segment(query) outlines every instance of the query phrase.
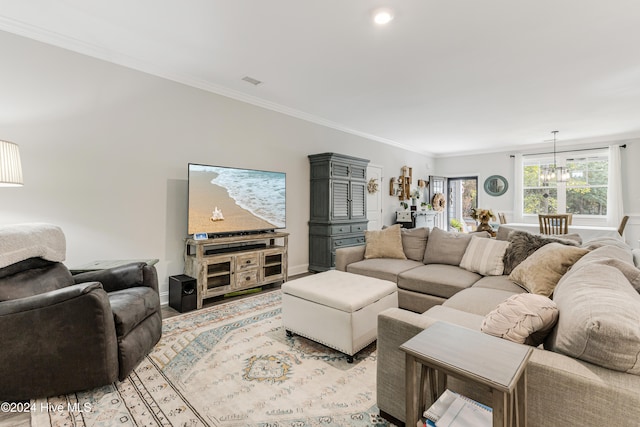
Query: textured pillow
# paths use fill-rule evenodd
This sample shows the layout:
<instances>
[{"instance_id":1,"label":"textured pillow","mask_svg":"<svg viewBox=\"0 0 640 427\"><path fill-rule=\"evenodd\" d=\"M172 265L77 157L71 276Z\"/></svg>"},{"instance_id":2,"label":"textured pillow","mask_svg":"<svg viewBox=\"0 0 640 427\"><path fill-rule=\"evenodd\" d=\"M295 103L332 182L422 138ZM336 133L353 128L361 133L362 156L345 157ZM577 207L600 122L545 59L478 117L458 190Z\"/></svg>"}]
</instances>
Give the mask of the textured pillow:
<instances>
[{"instance_id":1,"label":"textured pillow","mask_svg":"<svg viewBox=\"0 0 640 427\"><path fill-rule=\"evenodd\" d=\"M583 256L588 253L588 250L576 247L568 246L558 243L549 243L540 248L516 267L509 276L509 279L526 289L531 293L547 296L550 296L558 282L571 266Z\"/></svg>"},{"instance_id":2,"label":"textured pillow","mask_svg":"<svg viewBox=\"0 0 640 427\"><path fill-rule=\"evenodd\" d=\"M384 258L407 259L403 251L401 233L399 223L383 230L377 231L365 231L365 259L378 258Z\"/></svg>"},{"instance_id":3,"label":"textured pillow","mask_svg":"<svg viewBox=\"0 0 640 427\"><path fill-rule=\"evenodd\" d=\"M515 342L537 346L543 342L545 337L555 324L558 318L558 309L555 302L544 296L527 293L514 295L501 303L492 311L486 315L482 323L481 331L485 333Z\"/></svg>"},{"instance_id":4,"label":"textured pillow","mask_svg":"<svg viewBox=\"0 0 640 427\"><path fill-rule=\"evenodd\" d=\"M461 261L460 266L466 270L478 273L485 276L490 275L495 276L502 275L504 270L503 259L505 253L510 243L507 241L502 241L491 239L477 237L473 237L468 245Z\"/></svg>"},{"instance_id":5,"label":"textured pillow","mask_svg":"<svg viewBox=\"0 0 640 427\"><path fill-rule=\"evenodd\" d=\"M423 227L419 228L408 229L402 228L401 233L403 250L407 258L413 260L422 262L426 248L429 233L429 229Z\"/></svg>"},{"instance_id":6,"label":"textured pillow","mask_svg":"<svg viewBox=\"0 0 640 427\"><path fill-rule=\"evenodd\" d=\"M509 248L505 253L503 260L504 264L504 274L510 274L515 267L537 250L543 246L550 243L560 243L572 246L578 246L582 243L579 235L565 235L568 237L562 238L551 236L546 236L536 235L520 230L512 230L509 234L507 240L512 243Z\"/></svg>"},{"instance_id":7,"label":"textured pillow","mask_svg":"<svg viewBox=\"0 0 640 427\"><path fill-rule=\"evenodd\" d=\"M430 231L427 245L423 260L423 264L445 264L459 266L472 236L468 234L453 232L448 232L435 227Z\"/></svg>"},{"instance_id":8,"label":"textured pillow","mask_svg":"<svg viewBox=\"0 0 640 427\"><path fill-rule=\"evenodd\" d=\"M561 353L610 369L640 375L640 296L633 288L619 270L611 266L598 264L584 266L576 271L571 271L560 281L554 294L554 299L561 314L556 326L545 343L550 350Z\"/></svg>"}]
</instances>

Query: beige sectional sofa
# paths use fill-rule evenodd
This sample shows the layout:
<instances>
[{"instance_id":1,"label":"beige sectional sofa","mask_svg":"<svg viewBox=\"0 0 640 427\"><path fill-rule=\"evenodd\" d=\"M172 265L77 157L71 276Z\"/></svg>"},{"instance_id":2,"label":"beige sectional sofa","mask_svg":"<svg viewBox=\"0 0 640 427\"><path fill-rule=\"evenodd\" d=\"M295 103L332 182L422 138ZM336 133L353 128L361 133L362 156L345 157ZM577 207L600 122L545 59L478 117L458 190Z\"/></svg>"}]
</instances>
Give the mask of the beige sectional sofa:
<instances>
[{"instance_id":1,"label":"beige sectional sofa","mask_svg":"<svg viewBox=\"0 0 640 427\"><path fill-rule=\"evenodd\" d=\"M527 381L528 426L573 426L592 425L637 426L640 418L640 273L633 261L639 250L634 251L622 241L605 239L578 244L565 241L551 245L541 237L531 237L533 246L517 264L509 265L509 256L523 249L519 245L524 232L510 232L505 226L498 235L499 240L511 241L503 258L507 272L519 273L524 285L515 283L506 275L482 275L454 265L453 250L463 240L472 241L470 236L452 237L441 230L425 231L403 231L403 246L408 259L364 258L365 247L345 248L337 251L336 268L349 272L384 278L398 283L400 307L383 311L378 317L378 351L377 402L382 416L397 423L405 420L405 356L398 346L437 321L450 322L482 333L483 322L489 313L495 313L497 306L511 296L534 290L538 293L550 292L559 314L558 320L549 331L544 344L535 348L528 365ZM451 378L447 387L487 404L491 401L487 392ZM560 279L552 290L538 286L556 267L561 263L563 270L553 280ZM425 236L425 257L418 262L418 236ZM426 256L430 249L440 249L440 260L450 264L428 263L436 258ZM574 255L570 262L554 254L556 250ZM547 258L537 256L546 250ZM452 242L445 239L462 239Z\"/></svg>"}]
</instances>

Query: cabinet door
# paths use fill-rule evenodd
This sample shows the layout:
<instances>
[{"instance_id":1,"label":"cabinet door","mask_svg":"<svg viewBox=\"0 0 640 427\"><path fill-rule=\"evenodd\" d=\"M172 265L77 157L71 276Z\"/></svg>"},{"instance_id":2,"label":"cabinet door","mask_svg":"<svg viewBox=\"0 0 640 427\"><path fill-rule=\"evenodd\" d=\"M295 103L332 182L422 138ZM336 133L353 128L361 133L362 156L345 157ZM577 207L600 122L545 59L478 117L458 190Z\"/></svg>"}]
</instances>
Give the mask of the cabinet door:
<instances>
[{"instance_id":1,"label":"cabinet door","mask_svg":"<svg viewBox=\"0 0 640 427\"><path fill-rule=\"evenodd\" d=\"M337 161L331 161L331 178L348 178L350 173L350 166L349 164Z\"/></svg>"},{"instance_id":2,"label":"cabinet door","mask_svg":"<svg viewBox=\"0 0 640 427\"><path fill-rule=\"evenodd\" d=\"M350 219L362 219L366 218L366 212L367 214L366 205L366 184L359 182L351 182L350 187Z\"/></svg>"},{"instance_id":3,"label":"cabinet door","mask_svg":"<svg viewBox=\"0 0 640 427\"><path fill-rule=\"evenodd\" d=\"M349 198L350 186L348 181L333 180L331 184L332 200L331 219L336 220L344 220L349 219L350 214L349 207Z\"/></svg>"},{"instance_id":4,"label":"cabinet door","mask_svg":"<svg viewBox=\"0 0 640 427\"><path fill-rule=\"evenodd\" d=\"M366 166L358 165L350 165L350 169L349 170L350 174L350 178L353 180L362 180L362 181L366 180L366 176L367 172Z\"/></svg>"}]
</instances>

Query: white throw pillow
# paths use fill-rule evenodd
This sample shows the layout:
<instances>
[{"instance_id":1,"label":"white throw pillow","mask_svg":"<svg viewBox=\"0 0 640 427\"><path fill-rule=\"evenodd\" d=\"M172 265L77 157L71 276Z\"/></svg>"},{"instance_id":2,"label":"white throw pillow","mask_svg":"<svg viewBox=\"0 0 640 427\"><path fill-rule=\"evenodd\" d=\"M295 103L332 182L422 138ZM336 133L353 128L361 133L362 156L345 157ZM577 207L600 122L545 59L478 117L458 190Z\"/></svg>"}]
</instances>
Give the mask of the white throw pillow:
<instances>
[{"instance_id":1,"label":"white throw pillow","mask_svg":"<svg viewBox=\"0 0 640 427\"><path fill-rule=\"evenodd\" d=\"M547 334L554 326L558 318L558 308L552 300L542 295L524 293L513 295L501 303L492 311L485 316L480 330L485 333L519 343L537 346L542 343Z\"/></svg>"},{"instance_id":2,"label":"white throw pillow","mask_svg":"<svg viewBox=\"0 0 640 427\"><path fill-rule=\"evenodd\" d=\"M473 237L468 245L459 266L466 270L484 275L494 275L492 276L502 275L504 270L503 257L510 243L506 241L485 238Z\"/></svg>"}]
</instances>

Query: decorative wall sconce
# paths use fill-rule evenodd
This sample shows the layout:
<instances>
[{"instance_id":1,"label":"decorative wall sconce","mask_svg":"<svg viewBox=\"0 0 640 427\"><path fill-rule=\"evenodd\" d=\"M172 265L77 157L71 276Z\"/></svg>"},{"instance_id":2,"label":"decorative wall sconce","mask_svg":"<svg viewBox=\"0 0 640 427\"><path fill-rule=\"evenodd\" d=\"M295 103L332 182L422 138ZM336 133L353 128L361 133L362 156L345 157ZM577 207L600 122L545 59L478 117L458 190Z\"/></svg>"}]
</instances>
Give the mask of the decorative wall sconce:
<instances>
[{"instance_id":1,"label":"decorative wall sconce","mask_svg":"<svg viewBox=\"0 0 640 427\"><path fill-rule=\"evenodd\" d=\"M390 195L399 197L399 200L408 200L410 197L410 186L412 182L412 168L404 165L401 169L403 174L397 178L390 178Z\"/></svg>"}]
</instances>

